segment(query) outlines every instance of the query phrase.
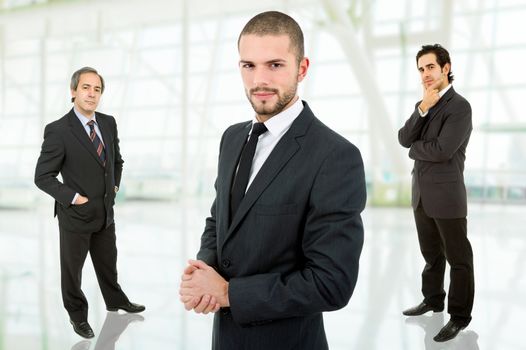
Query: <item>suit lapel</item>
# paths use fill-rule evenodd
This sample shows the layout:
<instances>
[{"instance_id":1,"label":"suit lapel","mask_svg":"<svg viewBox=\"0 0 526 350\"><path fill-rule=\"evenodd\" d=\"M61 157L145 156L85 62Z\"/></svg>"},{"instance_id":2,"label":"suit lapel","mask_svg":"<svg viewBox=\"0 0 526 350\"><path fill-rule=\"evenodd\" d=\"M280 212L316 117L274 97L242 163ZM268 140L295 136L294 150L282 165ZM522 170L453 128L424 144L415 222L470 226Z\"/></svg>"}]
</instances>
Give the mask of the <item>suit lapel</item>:
<instances>
[{"instance_id":1,"label":"suit lapel","mask_svg":"<svg viewBox=\"0 0 526 350\"><path fill-rule=\"evenodd\" d=\"M272 151L251 184L236 213L232 220L226 236L223 242L224 243L236 228L247 213L253 206L264 190L274 181L281 170L298 151L301 147L301 143L296 139L305 135L314 117L306 102L303 110L293 123L290 128L281 139Z\"/></svg>"},{"instance_id":2,"label":"suit lapel","mask_svg":"<svg viewBox=\"0 0 526 350\"><path fill-rule=\"evenodd\" d=\"M113 148L110 146L113 141L113 138L111 132L110 133L111 128L106 118L102 117L101 115L97 113L96 116L99 129L102 135L104 145L105 149L106 159L106 164L111 164L113 161L113 154L109 151Z\"/></svg>"},{"instance_id":3,"label":"suit lapel","mask_svg":"<svg viewBox=\"0 0 526 350\"><path fill-rule=\"evenodd\" d=\"M102 162L99 157L87 133L82 124L77 117L72 109L68 115L69 122L71 131L74 135L85 148L93 157L97 161L100 166L103 166Z\"/></svg>"},{"instance_id":4,"label":"suit lapel","mask_svg":"<svg viewBox=\"0 0 526 350\"><path fill-rule=\"evenodd\" d=\"M219 214L223 216L220 232L227 232L229 223L230 205L230 192L234 176L240 156L247 139L251 126L252 122L247 122L239 131L235 132L230 140L223 140L224 145L224 149L220 150L222 154L221 158L220 171L218 175L218 183L224 184L222 186L218 186L219 192L217 196L225 199L225 203L224 210ZM221 238L224 240L224 234Z\"/></svg>"},{"instance_id":5,"label":"suit lapel","mask_svg":"<svg viewBox=\"0 0 526 350\"><path fill-rule=\"evenodd\" d=\"M428 120L425 124L423 129L421 135L424 135L433 119L437 116L442 109L446 106L448 102L456 93L453 88L452 86L440 99L438 103L429 110Z\"/></svg>"}]
</instances>

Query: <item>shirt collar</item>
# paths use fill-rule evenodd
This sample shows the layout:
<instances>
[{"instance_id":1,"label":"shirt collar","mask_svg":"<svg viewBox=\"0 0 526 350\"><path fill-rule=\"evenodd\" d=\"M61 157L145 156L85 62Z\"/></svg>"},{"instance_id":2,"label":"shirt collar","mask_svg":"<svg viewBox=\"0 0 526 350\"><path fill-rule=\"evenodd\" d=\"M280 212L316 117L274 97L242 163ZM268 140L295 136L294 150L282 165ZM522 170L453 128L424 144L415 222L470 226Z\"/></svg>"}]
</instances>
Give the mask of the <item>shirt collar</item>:
<instances>
[{"instance_id":1,"label":"shirt collar","mask_svg":"<svg viewBox=\"0 0 526 350\"><path fill-rule=\"evenodd\" d=\"M75 114L84 127L85 126L86 126L89 121L92 120L97 124L96 117L95 113L92 118L88 118L78 111L77 111L75 107L73 107L73 110Z\"/></svg>"},{"instance_id":2,"label":"shirt collar","mask_svg":"<svg viewBox=\"0 0 526 350\"><path fill-rule=\"evenodd\" d=\"M303 109L303 104L299 96L296 101L288 108L279 113L267 120L264 124L267 128L269 133L274 136L278 136L288 129L293 122L299 115ZM255 117L252 124L259 122Z\"/></svg>"},{"instance_id":3,"label":"shirt collar","mask_svg":"<svg viewBox=\"0 0 526 350\"><path fill-rule=\"evenodd\" d=\"M439 96L442 97L452 86L452 84L449 84L448 86L443 89L439 92Z\"/></svg>"}]
</instances>

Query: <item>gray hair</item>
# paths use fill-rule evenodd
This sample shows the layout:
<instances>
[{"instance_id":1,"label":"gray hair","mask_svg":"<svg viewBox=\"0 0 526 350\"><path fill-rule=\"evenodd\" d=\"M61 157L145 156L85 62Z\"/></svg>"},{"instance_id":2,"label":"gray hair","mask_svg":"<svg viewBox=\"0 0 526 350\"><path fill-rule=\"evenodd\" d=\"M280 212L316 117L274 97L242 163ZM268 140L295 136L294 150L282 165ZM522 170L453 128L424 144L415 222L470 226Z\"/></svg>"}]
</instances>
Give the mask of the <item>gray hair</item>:
<instances>
[{"instance_id":1,"label":"gray hair","mask_svg":"<svg viewBox=\"0 0 526 350\"><path fill-rule=\"evenodd\" d=\"M80 77L82 74L87 73L94 73L98 75L101 81L101 94L104 92L105 86L104 80L102 76L97 72L97 70L91 67L83 67L78 70L74 72L71 78L70 87L71 90L76 91L77 88L79 83ZM71 102L74 102L74 97L72 97Z\"/></svg>"}]
</instances>

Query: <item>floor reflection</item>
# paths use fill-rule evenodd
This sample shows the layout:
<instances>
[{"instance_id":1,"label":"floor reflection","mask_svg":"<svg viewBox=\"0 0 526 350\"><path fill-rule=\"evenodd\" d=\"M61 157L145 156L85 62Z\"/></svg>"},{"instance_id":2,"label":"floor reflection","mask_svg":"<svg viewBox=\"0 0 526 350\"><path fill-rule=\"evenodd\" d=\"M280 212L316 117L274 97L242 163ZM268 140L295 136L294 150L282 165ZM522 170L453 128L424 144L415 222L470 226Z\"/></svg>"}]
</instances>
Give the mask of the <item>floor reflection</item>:
<instances>
[{"instance_id":1,"label":"floor reflection","mask_svg":"<svg viewBox=\"0 0 526 350\"><path fill-rule=\"evenodd\" d=\"M434 336L439 333L440 329L445 325L444 317L444 312L437 312L430 315L425 315L413 317L406 317L405 324L420 327L424 332L424 341L425 350L478 350L478 334L471 330L462 330L455 339L444 343L438 343L433 340ZM446 314L447 320L450 316Z\"/></svg>"},{"instance_id":2,"label":"floor reflection","mask_svg":"<svg viewBox=\"0 0 526 350\"><path fill-rule=\"evenodd\" d=\"M90 306L88 319L97 336L92 340L85 340L73 333L61 301L57 226L48 205L36 210L0 211L0 350L27 350L48 349L67 350L204 349L210 349L212 317L186 312L178 299L179 277L187 259L197 251L204 218L209 211L210 200L200 199L187 203L129 202L117 204L117 234L119 282L127 294L148 308L142 315L107 313L90 260L86 262L83 274L83 288ZM526 293L526 240L523 229L526 225L525 207L471 205L468 228L475 258L476 295L472 323L454 339L445 343L435 343L432 339L450 317L446 312L408 318L400 314L404 308L421 300L420 275L424 263L420 253L410 208L367 208L364 213L365 241L357 287L348 305L342 310L325 314L325 326L331 350L400 350L466 350L485 349L513 350L524 349L521 326L526 307L523 297Z\"/></svg>"},{"instance_id":3,"label":"floor reflection","mask_svg":"<svg viewBox=\"0 0 526 350\"><path fill-rule=\"evenodd\" d=\"M95 344L94 350L116 350L116 344L122 334L127 328L130 323L137 322L142 322L146 319L138 314L127 314L129 313L120 314L117 312L107 312L104 323ZM83 340L78 342L71 347L71 350L86 350L90 349L91 341Z\"/></svg>"}]
</instances>

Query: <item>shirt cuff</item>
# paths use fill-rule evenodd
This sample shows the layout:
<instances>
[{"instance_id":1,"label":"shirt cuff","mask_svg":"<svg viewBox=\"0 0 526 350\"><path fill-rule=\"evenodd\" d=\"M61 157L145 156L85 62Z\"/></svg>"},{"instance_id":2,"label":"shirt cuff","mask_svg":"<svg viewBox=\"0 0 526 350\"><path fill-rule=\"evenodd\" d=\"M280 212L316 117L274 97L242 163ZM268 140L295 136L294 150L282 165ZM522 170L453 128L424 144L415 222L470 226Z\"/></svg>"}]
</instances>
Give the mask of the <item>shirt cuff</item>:
<instances>
[{"instance_id":1,"label":"shirt cuff","mask_svg":"<svg viewBox=\"0 0 526 350\"><path fill-rule=\"evenodd\" d=\"M73 205L74 205L79 195L79 193L76 193L71 203Z\"/></svg>"},{"instance_id":2,"label":"shirt cuff","mask_svg":"<svg viewBox=\"0 0 526 350\"><path fill-rule=\"evenodd\" d=\"M417 107L418 111L420 115L420 117L424 117L428 114L429 110L424 113L420 108L421 107Z\"/></svg>"}]
</instances>

